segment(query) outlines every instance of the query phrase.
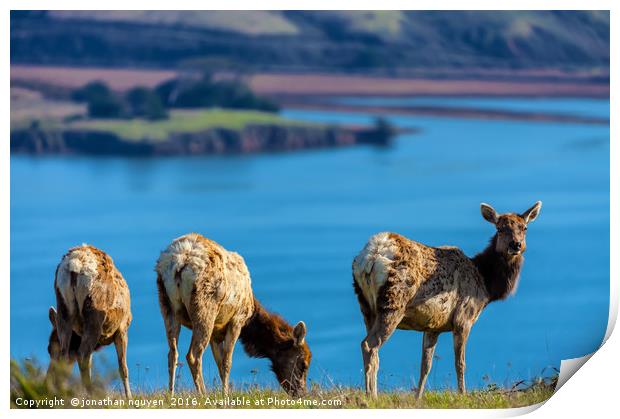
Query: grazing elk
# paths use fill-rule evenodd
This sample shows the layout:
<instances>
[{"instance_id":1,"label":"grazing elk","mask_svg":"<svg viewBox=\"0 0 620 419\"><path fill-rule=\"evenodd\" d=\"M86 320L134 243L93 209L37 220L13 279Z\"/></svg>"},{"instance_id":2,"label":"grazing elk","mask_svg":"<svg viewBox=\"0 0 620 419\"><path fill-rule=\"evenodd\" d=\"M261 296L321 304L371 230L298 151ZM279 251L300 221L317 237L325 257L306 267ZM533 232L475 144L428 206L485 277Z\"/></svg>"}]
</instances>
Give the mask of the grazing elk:
<instances>
[{"instance_id":1,"label":"grazing elk","mask_svg":"<svg viewBox=\"0 0 620 419\"><path fill-rule=\"evenodd\" d=\"M82 245L71 249L64 255L56 269L54 285L58 311L51 306L49 310L49 317L52 327L48 348L51 363L61 360L72 363L78 361L83 384L90 390L91 386L91 368L93 352L113 342L116 348L120 376L122 380L126 397L131 398L126 359L127 341L127 332L132 319L130 308L130 294L126 282L115 266L111 257L101 250L89 245Z\"/></svg>"},{"instance_id":2,"label":"grazing elk","mask_svg":"<svg viewBox=\"0 0 620 419\"><path fill-rule=\"evenodd\" d=\"M459 392L464 393L465 348L470 330L481 312L490 302L504 299L515 292L526 246L525 241L527 225L538 216L542 205L540 201L522 214L509 213L500 215L489 205L481 204L482 217L496 226L497 231L484 251L470 259L457 247L430 247L416 242L394 233L380 233L372 237L353 262L353 284L366 325L367 335L361 343L365 375L365 387L368 394L377 397L378 351L396 329L424 331L421 367L417 396L421 398L431 366L435 346L440 332L453 332L455 360Z\"/></svg>"},{"instance_id":3,"label":"grazing elk","mask_svg":"<svg viewBox=\"0 0 620 419\"><path fill-rule=\"evenodd\" d=\"M293 328L282 318L265 310L253 296L250 275L243 259L238 253L228 251L218 244L198 234L192 233L176 239L161 253L156 266L159 301L169 345L168 363L169 369L169 389L174 394L175 376L178 355L177 346L181 325L193 330L190 347L186 357L196 388L202 394L206 392L202 372L202 357L205 349L210 343L214 359L217 364L224 392L228 392L228 382L236 340L240 337L245 350L250 356L270 359L274 373L284 390L294 397L305 392L307 375L311 354L305 339L306 327L302 321Z\"/></svg>"}]
</instances>

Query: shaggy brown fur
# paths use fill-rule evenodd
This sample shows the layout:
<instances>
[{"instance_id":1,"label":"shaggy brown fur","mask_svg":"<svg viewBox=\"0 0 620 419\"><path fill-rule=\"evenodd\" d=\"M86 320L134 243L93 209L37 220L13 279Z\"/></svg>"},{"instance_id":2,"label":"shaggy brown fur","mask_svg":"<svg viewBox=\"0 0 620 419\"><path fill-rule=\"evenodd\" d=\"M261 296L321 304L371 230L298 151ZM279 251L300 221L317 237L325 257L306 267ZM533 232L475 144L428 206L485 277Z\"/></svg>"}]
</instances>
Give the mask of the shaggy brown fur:
<instances>
[{"instance_id":1,"label":"shaggy brown fur","mask_svg":"<svg viewBox=\"0 0 620 419\"><path fill-rule=\"evenodd\" d=\"M517 287L519 276L523 261L523 257L519 255L511 258L502 257L496 252L497 242L497 235L494 235L486 249L474 257L472 261L478 270L484 280L485 287L489 297L489 302L505 299L515 291Z\"/></svg>"},{"instance_id":2,"label":"shaggy brown fur","mask_svg":"<svg viewBox=\"0 0 620 419\"><path fill-rule=\"evenodd\" d=\"M255 298L254 303L254 313L242 329L240 338L247 354L252 357L270 359L272 369L285 391L291 394L299 394L295 389L305 389L305 379L311 359L311 353L304 339L306 332L304 323L300 323L293 329L283 318L276 314L267 312Z\"/></svg>"},{"instance_id":3,"label":"shaggy brown fur","mask_svg":"<svg viewBox=\"0 0 620 419\"><path fill-rule=\"evenodd\" d=\"M229 252L218 244L198 234L192 233L174 240L161 254L156 266L159 301L169 343L169 390L174 393L176 367L178 358L177 345L181 324L192 330L192 340L186 357L197 389L201 394L206 391L202 374L202 358L204 350L210 344L220 375L224 391L228 392L228 382L235 343L242 333L244 345L251 351L250 355L269 358L280 383L287 392L296 395L305 391L309 357L309 351L304 339L306 330L302 321L293 329L283 319L264 310L252 295L250 275L242 257L234 252Z\"/></svg>"},{"instance_id":4,"label":"shaggy brown fur","mask_svg":"<svg viewBox=\"0 0 620 419\"><path fill-rule=\"evenodd\" d=\"M63 257L56 270L54 286L58 310L51 307L49 311L49 317L52 327L48 347L51 363L61 359L71 363L78 361L83 382L88 389L91 385L90 373L92 361L92 353L104 346L114 342L118 357L119 371L127 397L131 397L126 361L127 331L131 322L130 299L129 290L122 276L115 266L111 258L104 252L92 246L84 245L70 249Z\"/></svg>"},{"instance_id":5,"label":"shaggy brown fur","mask_svg":"<svg viewBox=\"0 0 620 419\"><path fill-rule=\"evenodd\" d=\"M537 217L541 206L539 202L521 215L513 214L498 215L489 205L481 204L481 211L484 218L495 225L497 230L489 245L483 252L471 259L456 247L430 247L413 241L394 233L381 233L373 236L353 262L354 289L357 295L368 333L362 344L367 393L376 396L377 392L376 380L379 366L378 350L396 329L424 331L421 370L417 396L421 397L431 365L435 346L440 332L452 331L454 338L455 360L459 392L465 392L464 372L465 368L465 347L470 330L481 312L489 302L507 297L515 291L523 258L522 254L526 247L525 238L526 225Z\"/></svg>"}]
</instances>

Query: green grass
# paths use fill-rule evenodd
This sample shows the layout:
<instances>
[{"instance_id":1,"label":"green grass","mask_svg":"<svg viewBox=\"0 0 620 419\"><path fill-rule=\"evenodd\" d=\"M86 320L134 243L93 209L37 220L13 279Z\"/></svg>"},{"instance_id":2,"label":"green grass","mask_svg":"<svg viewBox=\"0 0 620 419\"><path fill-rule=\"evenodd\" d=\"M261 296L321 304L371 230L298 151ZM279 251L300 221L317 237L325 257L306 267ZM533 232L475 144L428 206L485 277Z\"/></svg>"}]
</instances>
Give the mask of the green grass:
<instances>
[{"instance_id":1,"label":"green grass","mask_svg":"<svg viewBox=\"0 0 620 419\"><path fill-rule=\"evenodd\" d=\"M132 400L125 400L121 393L109 390L109 384L113 379L111 374L107 378L95 377L94 388L89 396L83 388L77 376L71 374L71 368L59 367L52 380L46 380L44 370L31 361L18 362L11 361L10 399L12 408L24 408L24 399L34 404L55 398L63 401L61 405L58 401L55 407L70 408L72 399L77 400L80 406L83 400L91 402L85 407L100 408L308 408L467 408L473 409L484 408L510 408L527 406L544 402L553 395L556 379L538 379L526 386L521 385L511 389L504 389L492 386L485 390L475 390L465 395L461 395L452 391L427 391L421 400L417 401L412 391L401 391L380 392L376 399L370 398L360 388L334 386L328 387L313 384L307 394L301 399L291 399L281 390L266 389L253 385L243 389L233 389L227 397L218 389L210 389L205 397L194 392L182 391L171 397L166 390L142 391L134 388Z\"/></svg>"},{"instance_id":2,"label":"green grass","mask_svg":"<svg viewBox=\"0 0 620 419\"><path fill-rule=\"evenodd\" d=\"M114 133L121 138L131 140L163 140L173 133L183 132L187 133L198 132L214 128L222 128L238 130L249 124L277 124L284 125L299 124L299 122L289 120L272 113L253 111L245 111L214 109L195 110L171 111L169 119L158 121L150 121L142 119L129 119L107 120L102 119L79 121L66 125L68 128L79 129L96 130Z\"/></svg>"},{"instance_id":3,"label":"green grass","mask_svg":"<svg viewBox=\"0 0 620 419\"><path fill-rule=\"evenodd\" d=\"M144 406L164 408L222 408L213 401L242 401L238 406L222 406L226 408L374 408L382 409L405 408L433 408L437 409L454 408L468 408L472 409L489 408L510 408L527 406L543 402L552 396L554 389L545 385L536 385L524 390L512 391L502 390L474 391L462 396L452 391L428 391L419 402L412 391L380 392L376 400L367 396L363 390L356 388L325 388L315 387L301 399L289 399L284 392L257 388L243 391L232 391L227 400L220 391L215 391L203 397L193 393L182 393L171 399L167 392L145 393L137 394L134 398ZM179 406L181 400L185 405ZM206 403L207 398L210 402Z\"/></svg>"}]
</instances>

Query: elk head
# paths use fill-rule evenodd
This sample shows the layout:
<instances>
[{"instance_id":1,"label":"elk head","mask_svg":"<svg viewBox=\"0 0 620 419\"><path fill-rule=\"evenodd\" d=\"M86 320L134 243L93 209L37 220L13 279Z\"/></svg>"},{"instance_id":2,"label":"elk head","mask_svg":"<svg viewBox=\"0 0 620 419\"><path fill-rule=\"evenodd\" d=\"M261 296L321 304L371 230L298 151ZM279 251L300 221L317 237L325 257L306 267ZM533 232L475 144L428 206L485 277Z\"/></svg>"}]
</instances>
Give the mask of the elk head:
<instances>
[{"instance_id":1,"label":"elk head","mask_svg":"<svg viewBox=\"0 0 620 419\"><path fill-rule=\"evenodd\" d=\"M496 226L497 232L495 236L495 251L508 257L513 257L521 255L526 249L526 238L527 224L536 219L539 214L542 205L542 201L538 201L530 208L521 214L509 213L499 215L489 204L481 203L481 211L483 218Z\"/></svg>"},{"instance_id":2,"label":"elk head","mask_svg":"<svg viewBox=\"0 0 620 419\"><path fill-rule=\"evenodd\" d=\"M305 340L306 332L305 322L301 321L293 329L291 339L288 339L280 345L272 359L272 368L284 390L292 397L298 397L306 392L306 383L309 366L311 358L311 353Z\"/></svg>"}]
</instances>

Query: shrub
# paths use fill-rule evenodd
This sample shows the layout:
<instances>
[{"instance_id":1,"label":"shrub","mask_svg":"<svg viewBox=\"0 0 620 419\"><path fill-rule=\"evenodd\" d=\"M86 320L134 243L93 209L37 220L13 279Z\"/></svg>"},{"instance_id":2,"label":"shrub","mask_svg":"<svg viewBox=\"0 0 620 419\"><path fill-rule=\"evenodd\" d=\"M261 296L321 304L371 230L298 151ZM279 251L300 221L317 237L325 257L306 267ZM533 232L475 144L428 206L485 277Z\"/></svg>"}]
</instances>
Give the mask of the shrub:
<instances>
[{"instance_id":1,"label":"shrub","mask_svg":"<svg viewBox=\"0 0 620 419\"><path fill-rule=\"evenodd\" d=\"M386 119L383 117L376 117L374 125L374 131L377 136L381 138L385 138L389 139L395 135L396 131L395 127Z\"/></svg>"},{"instance_id":2,"label":"shrub","mask_svg":"<svg viewBox=\"0 0 620 419\"><path fill-rule=\"evenodd\" d=\"M238 80L224 80L214 81L208 72L201 79L175 79L167 81L159 85L153 90L143 87L136 87L130 90L122 97L117 96L105 83L98 81L89 83L73 92L72 97L75 101L87 103L89 118L102 118L139 117L154 120L167 119L167 108L198 108L217 107L233 109L245 109L269 112L276 112L280 109L275 103L266 98L257 95L244 83Z\"/></svg>"},{"instance_id":3,"label":"shrub","mask_svg":"<svg viewBox=\"0 0 620 419\"><path fill-rule=\"evenodd\" d=\"M389 121L382 117L376 118L373 126L358 133L358 139L360 143L364 143L382 146L389 146L392 142L393 137L397 132L395 128L391 125Z\"/></svg>"},{"instance_id":4,"label":"shrub","mask_svg":"<svg viewBox=\"0 0 620 419\"><path fill-rule=\"evenodd\" d=\"M152 120L156 120L165 119L167 116L167 112L159 95L154 91L144 87L137 87L128 91L125 96L125 100L127 103L129 110L129 114L134 117L143 117Z\"/></svg>"},{"instance_id":5,"label":"shrub","mask_svg":"<svg viewBox=\"0 0 620 419\"><path fill-rule=\"evenodd\" d=\"M118 118L123 116L123 108L122 104L118 99L113 96L107 96L109 97L94 98L88 101L88 115L93 118Z\"/></svg>"},{"instance_id":6,"label":"shrub","mask_svg":"<svg viewBox=\"0 0 620 419\"><path fill-rule=\"evenodd\" d=\"M159 85L156 90L162 101L167 107L188 108L215 107L238 109L250 109L271 112L276 112L280 109L276 104L267 99L254 94L248 86L239 80L228 80L212 81L210 75L198 80L185 80L177 79L168 81Z\"/></svg>"},{"instance_id":7,"label":"shrub","mask_svg":"<svg viewBox=\"0 0 620 419\"><path fill-rule=\"evenodd\" d=\"M144 87L136 87L127 92L124 97L120 97L108 87L105 83L97 81L98 82L91 82L73 91L71 96L74 101L87 103L88 115L92 118L104 118L141 117L153 120L165 119L168 115L159 95L154 91Z\"/></svg>"},{"instance_id":8,"label":"shrub","mask_svg":"<svg viewBox=\"0 0 620 419\"><path fill-rule=\"evenodd\" d=\"M88 115L94 118L117 118L123 116L123 104L105 83L98 81L89 83L78 89L74 90L71 96L74 101L87 103Z\"/></svg>"},{"instance_id":9,"label":"shrub","mask_svg":"<svg viewBox=\"0 0 620 419\"><path fill-rule=\"evenodd\" d=\"M72 100L79 102L84 102L88 103L94 100L99 100L111 97L112 93L108 86L104 82L98 81L93 81L95 82L90 82L83 86L73 91L71 95Z\"/></svg>"}]
</instances>

